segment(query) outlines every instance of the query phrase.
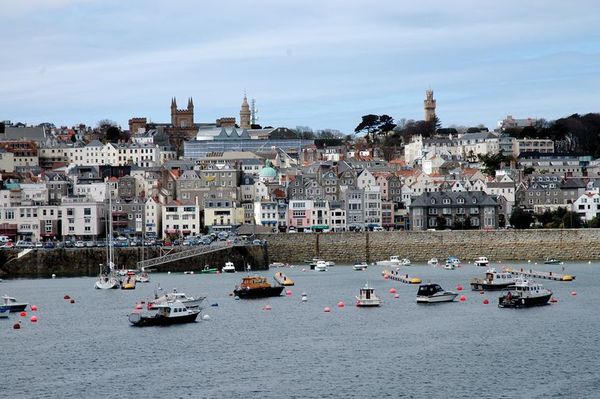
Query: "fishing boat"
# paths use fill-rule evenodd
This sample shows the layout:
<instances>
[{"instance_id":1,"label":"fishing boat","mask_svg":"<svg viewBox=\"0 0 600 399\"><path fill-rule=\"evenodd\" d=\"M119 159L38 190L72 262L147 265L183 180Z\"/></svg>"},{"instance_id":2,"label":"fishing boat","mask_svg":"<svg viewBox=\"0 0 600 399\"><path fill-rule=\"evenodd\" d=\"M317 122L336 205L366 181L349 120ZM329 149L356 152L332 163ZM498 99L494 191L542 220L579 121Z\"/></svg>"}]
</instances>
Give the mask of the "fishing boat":
<instances>
[{"instance_id":1,"label":"fishing boat","mask_svg":"<svg viewBox=\"0 0 600 399\"><path fill-rule=\"evenodd\" d=\"M190 296L184 293L177 292L175 289L173 292L164 294L160 296L155 292L155 299L149 302L149 309L151 309L155 306L175 301L179 301L188 308L200 308L201 304L206 298L205 296Z\"/></svg>"},{"instance_id":2,"label":"fishing boat","mask_svg":"<svg viewBox=\"0 0 600 399\"><path fill-rule=\"evenodd\" d=\"M430 265L434 266L438 266L439 262L437 258L430 258L432 259L428 260L427 264Z\"/></svg>"},{"instance_id":3,"label":"fishing boat","mask_svg":"<svg viewBox=\"0 0 600 399\"><path fill-rule=\"evenodd\" d=\"M558 259L554 258L546 258L546 261L545 259L544 264L554 265L563 264L563 262Z\"/></svg>"},{"instance_id":4,"label":"fishing boat","mask_svg":"<svg viewBox=\"0 0 600 399\"><path fill-rule=\"evenodd\" d=\"M121 281L121 289L126 290L132 290L136 288L136 284L137 278L136 273L133 271L129 271L126 276L125 275Z\"/></svg>"},{"instance_id":5,"label":"fishing boat","mask_svg":"<svg viewBox=\"0 0 600 399\"><path fill-rule=\"evenodd\" d=\"M419 286L416 299L417 303L430 303L451 302L455 299L458 294L454 292L448 291L443 290L439 284L424 284Z\"/></svg>"},{"instance_id":6,"label":"fishing boat","mask_svg":"<svg viewBox=\"0 0 600 399\"><path fill-rule=\"evenodd\" d=\"M401 264L401 260L399 256L397 255L393 255L387 260L380 261L376 262L377 267L378 266L400 266Z\"/></svg>"},{"instance_id":7,"label":"fishing boat","mask_svg":"<svg viewBox=\"0 0 600 399\"><path fill-rule=\"evenodd\" d=\"M546 305L552 296L552 292L544 287L540 284L530 280L518 279L517 280L514 285L510 286L503 295L500 296L498 306L502 308L516 308Z\"/></svg>"},{"instance_id":8,"label":"fishing boat","mask_svg":"<svg viewBox=\"0 0 600 399\"><path fill-rule=\"evenodd\" d=\"M474 262L475 265L478 266L488 266L489 262L488 258L484 256L479 256Z\"/></svg>"},{"instance_id":9,"label":"fishing boat","mask_svg":"<svg viewBox=\"0 0 600 399\"><path fill-rule=\"evenodd\" d=\"M4 295L2 298L3 302L1 306L4 308L8 308L10 313L11 312L19 312L23 311L27 308L28 304L29 303L23 303L17 302L15 298Z\"/></svg>"},{"instance_id":10,"label":"fishing boat","mask_svg":"<svg viewBox=\"0 0 600 399\"><path fill-rule=\"evenodd\" d=\"M281 272L276 272L274 276L275 281L284 286L292 286L295 284L293 280L288 277Z\"/></svg>"},{"instance_id":11,"label":"fishing boat","mask_svg":"<svg viewBox=\"0 0 600 399\"><path fill-rule=\"evenodd\" d=\"M208 265L205 265L203 269L199 272L205 274L210 274L218 272L218 269L216 268L212 268Z\"/></svg>"},{"instance_id":12,"label":"fishing boat","mask_svg":"<svg viewBox=\"0 0 600 399\"><path fill-rule=\"evenodd\" d=\"M233 294L242 299L247 299L280 296L284 288L284 287L280 285L274 286L269 283L265 277L256 275L254 276L248 276L243 278L241 284L235 287Z\"/></svg>"},{"instance_id":13,"label":"fishing boat","mask_svg":"<svg viewBox=\"0 0 600 399\"><path fill-rule=\"evenodd\" d=\"M508 272L498 272L493 267L487 270L484 278L473 278L470 283L473 290L489 290L489 291L505 289L516 282L516 278L512 274Z\"/></svg>"},{"instance_id":14,"label":"fishing boat","mask_svg":"<svg viewBox=\"0 0 600 399\"><path fill-rule=\"evenodd\" d=\"M359 296L356 296L357 301L356 302L356 307L375 307L381 305L381 299L375 295L373 288L368 286L368 282L365 286L360 289Z\"/></svg>"},{"instance_id":15,"label":"fishing boat","mask_svg":"<svg viewBox=\"0 0 600 399\"><path fill-rule=\"evenodd\" d=\"M353 265L353 270L356 271L362 271L367 270L368 266L369 265L365 262L358 262Z\"/></svg>"},{"instance_id":16,"label":"fishing boat","mask_svg":"<svg viewBox=\"0 0 600 399\"><path fill-rule=\"evenodd\" d=\"M236 270L234 265L233 262L231 262L229 261L225 263L225 266L223 266L222 271L224 273L235 273Z\"/></svg>"},{"instance_id":17,"label":"fishing boat","mask_svg":"<svg viewBox=\"0 0 600 399\"><path fill-rule=\"evenodd\" d=\"M201 311L199 308L190 308L185 306L181 301L176 300L158 304L153 306L152 310L157 311L152 313L145 313L137 311L134 312L129 315L129 321L135 326L161 326L177 324L190 323L194 322Z\"/></svg>"},{"instance_id":18,"label":"fishing boat","mask_svg":"<svg viewBox=\"0 0 600 399\"><path fill-rule=\"evenodd\" d=\"M324 272L328 270L327 262L320 260L319 262L318 260L314 268L315 271Z\"/></svg>"}]
</instances>

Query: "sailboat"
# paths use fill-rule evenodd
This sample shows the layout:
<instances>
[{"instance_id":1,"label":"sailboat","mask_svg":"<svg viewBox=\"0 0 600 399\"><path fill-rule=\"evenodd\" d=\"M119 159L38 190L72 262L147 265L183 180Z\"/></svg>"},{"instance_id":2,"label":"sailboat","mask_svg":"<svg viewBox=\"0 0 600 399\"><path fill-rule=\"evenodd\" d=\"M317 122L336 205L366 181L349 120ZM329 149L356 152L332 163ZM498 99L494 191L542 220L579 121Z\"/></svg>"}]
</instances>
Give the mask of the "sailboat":
<instances>
[{"instance_id":1,"label":"sailboat","mask_svg":"<svg viewBox=\"0 0 600 399\"><path fill-rule=\"evenodd\" d=\"M109 233L107 239L108 240L107 247L107 261L104 267L101 263L98 279L95 284L95 289L118 289L120 286L120 282L116 275L113 258L113 244L112 240L113 236L112 221L112 202L111 200L112 196L110 191L110 187L107 183L107 189L109 200L107 219L110 215L110 222L107 221L109 229L108 228Z\"/></svg>"}]
</instances>

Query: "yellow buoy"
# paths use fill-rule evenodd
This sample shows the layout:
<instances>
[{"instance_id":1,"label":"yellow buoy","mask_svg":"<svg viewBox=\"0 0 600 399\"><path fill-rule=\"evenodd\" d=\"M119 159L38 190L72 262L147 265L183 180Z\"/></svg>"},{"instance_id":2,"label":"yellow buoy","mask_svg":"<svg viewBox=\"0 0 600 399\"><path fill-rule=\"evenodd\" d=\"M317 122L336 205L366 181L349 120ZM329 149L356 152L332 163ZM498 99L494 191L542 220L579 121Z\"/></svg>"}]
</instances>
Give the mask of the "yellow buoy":
<instances>
[{"instance_id":1,"label":"yellow buoy","mask_svg":"<svg viewBox=\"0 0 600 399\"><path fill-rule=\"evenodd\" d=\"M410 279L410 283L413 284L419 284L423 281L419 278L414 277Z\"/></svg>"},{"instance_id":2,"label":"yellow buoy","mask_svg":"<svg viewBox=\"0 0 600 399\"><path fill-rule=\"evenodd\" d=\"M562 277L562 281L572 281L573 279L574 278L570 275L565 275Z\"/></svg>"}]
</instances>

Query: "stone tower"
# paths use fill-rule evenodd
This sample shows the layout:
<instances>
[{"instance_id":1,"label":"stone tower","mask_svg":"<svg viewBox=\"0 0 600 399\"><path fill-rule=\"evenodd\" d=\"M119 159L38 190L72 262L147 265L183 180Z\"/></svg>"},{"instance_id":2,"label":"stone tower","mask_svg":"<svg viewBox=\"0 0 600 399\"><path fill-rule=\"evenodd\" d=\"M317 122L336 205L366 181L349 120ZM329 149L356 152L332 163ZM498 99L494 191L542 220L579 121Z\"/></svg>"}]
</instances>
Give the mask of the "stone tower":
<instances>
[{"instance_id":1,"label":"stone tower","mask_svg":"<svg viewBox=\"0 0 600 399\"><path fill-rule=\"evenodd\" d=\"M188 104L187 109L177 109L177 103L174 97L171 104L171 124L176 128L180 128L184 129L193 127L194 123L194 108L192 98L188 98Z\"/></svg>"},{"instance_id":2,"label":"stone tower","mask_svg":"<svg viewBox=\"0 0 600 399\"><path fill-rule=\"evenodd\" d=\"M244 95L243 101L241 106L240 115L240 127L243 129L250 129L251 127L251 114L250 107L248 103L246 95Z\"/></svg>"},{"instance_id":3,"label":"stone tower","mask_svg":"<svg viewBox=\"0 0 600 399\"><path fill-rule=\"evenodd\" d=\"M436 115L435 111L436 107L436 101L433 97L433 90L430 89L426 91L426 98L424 101L424 107L425 115L424 120L427 122L433 121Z\"/></svg>"}]
</instances>

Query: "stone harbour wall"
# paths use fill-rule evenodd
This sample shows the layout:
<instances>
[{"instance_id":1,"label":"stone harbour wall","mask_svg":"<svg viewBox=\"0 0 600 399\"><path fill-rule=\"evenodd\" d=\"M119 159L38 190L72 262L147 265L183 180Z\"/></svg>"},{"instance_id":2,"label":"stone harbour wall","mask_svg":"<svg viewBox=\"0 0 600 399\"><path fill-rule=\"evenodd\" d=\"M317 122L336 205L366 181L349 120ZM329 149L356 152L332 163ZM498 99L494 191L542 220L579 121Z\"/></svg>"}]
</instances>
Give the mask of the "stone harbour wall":
<instances>
[{"instance_id":1,"label":"stone harbour wall","mask_svg":"<svg viewBox=\"0 0 600 399\"><path fill-rule=\"evenodd\" d=\"M551 256L564 260L600 260L600 229L561 229L545 230L454 231L414 231L309 234L304 233L263 235L259 238L267 240L269 254L271 262L298 263L317 256L340 263L353 263L357 261L373 262L385 259L392 255L407 257L414 262L424 262L433 257L443 259L452 255L464 260L473 260L480 256L487 256L491 261L504 260L541 260Z\"/></svg>"},{"instance_id":2,"label":"stone harbour wall","mask_svg":"<svg viewBox=\"0 0 600 399\"><path fill-rule=\"evenodd\" d=\"M93 276L98 275L100 264L106 263L106 248L79 248L75 249L35 249L21 258L17 258L18 250L0 250L0 278L47 278L54 274L60 277ZM161 272L181 272L190 270L199 271L206 265L219 268L223 267L225 262L232 260L237 270L242 271L248 263L253 270L263 270L268 268L269 260L266 246L254 245L252 246L240 246L230 247L222 250L152 267L151 269ZM138 261L142 259L141 254L141 248L114 248L116 266L134 270ZM149 259L162 255L159 248L145 248L144 258ZM182 250L178 248L173 251Z\"/></svg>"}]
</instances>

